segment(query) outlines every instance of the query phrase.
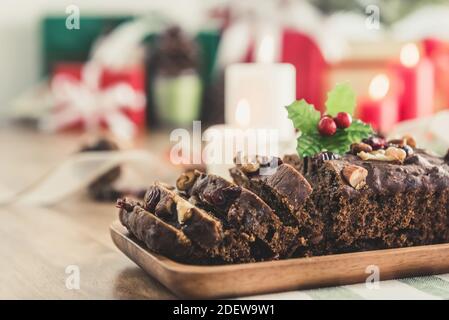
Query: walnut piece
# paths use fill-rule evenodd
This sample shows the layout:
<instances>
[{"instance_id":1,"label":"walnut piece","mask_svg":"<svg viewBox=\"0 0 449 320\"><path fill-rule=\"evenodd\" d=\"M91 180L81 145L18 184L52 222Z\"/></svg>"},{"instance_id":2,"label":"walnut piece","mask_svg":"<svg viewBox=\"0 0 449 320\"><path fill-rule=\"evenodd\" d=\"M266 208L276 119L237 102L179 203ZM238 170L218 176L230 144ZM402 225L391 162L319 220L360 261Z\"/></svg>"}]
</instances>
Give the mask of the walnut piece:
<instances>
[{"instance_id":1,"label":"walnut piece","mask_svg":"<svg viewBox=\"0 0 449 320\"><path fill-rule=\"evenodd\" d=\"M246 162L248 163L243 163L241 166L241 170L246 173L254 173L258 171L260 167L260 166L259 162Z\"/></svg>"},{"instance_id":2,"label":"walnut piece","mask_svg":"<svg viewBox=\"0 0 449 320\"><path fill-rule=\"evenodd\" d=\"M407 142L405 138L401 138L403 139L395 139L388 141L388 144L391 145L401 148L405 146L406 144L407 146Z\"/></svg>"},{"instance_id":3,"label":"walnut piece","mask_svg":"<svg viewBox=\"0 0 449 320\"><path fill-rule=\"evenodd\" d=\"M177 189L181 191L185 191L191 188L196 180L198 175L197 175L195 171L187 171L183 173L182 173L180 177L177 179L176 184Z\"/></svg>"},{"instance_id":4,"label":"walnut piece","mask_svg":"<svg viewBox=\"0 0 449 320\"><path fill-rule=\"evenodd\" d=\"M359 143L355 143L351 144L350 149L352 154L358 154L358 153L363 151L364 152L370 152L372 151L372 147L365 143L361 142Z\"/></svg>"},{"instance_id":5,"label":"walnut piece","mask_svg":"<svg viewBox=\"0 0 449 320\"><path fill-rule=\"evenodd\" d=\"M414 138L410 135L405 135L404 134L403 139L405 139L407 145L413 148L416 148L416 142Z\"/></svg>"},{"instance_id":6,"label":"walnut piece","mask_svg":"<svg viewBox=\"0 0 449 320\"><path fill-rule=\"evenodd\" d=\"M384 150L375 150L377 151L370 152L370 153L362 151L357 154L361 159L365 161L369 160L384 161L393 161L396 159L390 156L386 156Z\"/></svg>"},{"instance_id":7,"label":"walnut piece","mask_svg":"<svg viewBox=\"0 0 449 320\"><path fill-rule=\"evenodd\" d=\"M385 150L382 150L382 149L370 152L366 152L362 151L357 154L361 159L367 161L367 160L386 161L397 161L402 163L405 159L407 155L406 151L400 148L394 147L390 147Z\"/></svg>"},{"instance_id":8,"label":"walnut piece","mask_svg":"<svg viewBox=\"0 0 449 320\"><path fill-rule=\"evenodd\" d=\"M400 148L392 147L390 147L385 150L385 156L394 158L394 160L397 160L402 163L405 159L407 155L406 151Z\"/></svg>"},{"instance_id":9,"label":"walnut piece","mask_svg":"<svg viewBox=\"0 0 449 320\"><path fill-rule=\"evenodd\" d=\"M347 183L357 190L361 189L366 183L366 178L368 174L368 171L364 168L359 166L353 165L348 165L343 168L342 173L343 178L345 179Z\"/></svg>"},{"instance_id":10,"label":"walnut piece","mask_svg":"<svg viewBox=\"0 0 449 320\"><path fill-rule=\"evenodd\" d=\"M179 199L177 196L176 203L176 208L178 217L178 221L181 225L182 224L191 217L192 213L191 211L194 209L194 206L184 199L183 200L180 196Z\"/></svg>"}]
</instances>

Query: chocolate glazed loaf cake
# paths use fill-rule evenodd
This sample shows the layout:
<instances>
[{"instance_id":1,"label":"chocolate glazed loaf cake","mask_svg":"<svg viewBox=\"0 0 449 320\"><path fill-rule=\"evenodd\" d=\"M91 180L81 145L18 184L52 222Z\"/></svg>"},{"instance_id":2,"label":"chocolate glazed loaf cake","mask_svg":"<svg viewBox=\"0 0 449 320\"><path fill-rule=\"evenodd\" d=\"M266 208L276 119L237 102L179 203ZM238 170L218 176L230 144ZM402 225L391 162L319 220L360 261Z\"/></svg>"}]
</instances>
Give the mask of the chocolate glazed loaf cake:
<instances>
[{"instance_id":1,"label":"chocolate glazed loaf cake","mask_svg":"<svg viewBox=\"0 0 449 320\"><path fill-rule=\"evenodd\" d=\"M255 157L256 161L238 162L231 172L235 184L215 175L192 171L186 172L177 180L177 192L157 183L148 190L142 204L125 199L118 201L121 222L136 237L145 243L149 249L179 261L197 264L238 263L389 248L393 248L449 242L449 152L443 159L416 147L412 139L393 140L388 142L376 137L351 145L351 151L341 156L328 152L324 152L301 158L296 155L285 156L282 161ZM271 167L272 160L276 162L275 168Z\"/></svg>"},{"instance_id":2,"label":"chocolate glazed loaf cake","mask_svg":"<svg viewBox=\"0 0 449 320\"><path fill-rule=\"evenodd\" d=\"M326 247L322 254L431 244L449 242L449 166L447 161L422 150L403 145L399 148L388 146L376 147L362 143L353 146L352 152L341 157L325 152L311 158L300 159L296 155L284 157L284 161L293 165L303 174L313 186L312 199L323 218Z\"/></svg>"},{"instance_id":3,"label":"chocolate glazed loaf cake","mask_svg":"<svg viewBox=\"0 0 449 320\"><path fill-rule=\"evenodd\" d=\"M277 214L285 225L298 227L299 231L298 244L298 249L292 256L306 256L320 253L323 238L322 234L323 230L323 225L322 220L318 213L310 196L313 190L309 183L295 168L288 164L284 164L279 158L253 157L250 159L235 159L236 167L230 169L230 173L235 183L252 191L264 200Z\"/></svg>"},{"instance_id":4,"label":"chocolate glazed loaf cake","mask_svg":"<svg viewBox=\"0 0 449 320\"><path fill-rule=\"evenodd\" d=\"M191 200L213 213L232 228L238 231L255 238L255 242L251 244L252 253L256 260L264 260L290 257L299 245L297 227L284 225L275 213L262 199L252 192L247 189L232 183L218 176L196 172L189 183L184 185L182 189L189 196Z\"/></svg>"}]
</instances>

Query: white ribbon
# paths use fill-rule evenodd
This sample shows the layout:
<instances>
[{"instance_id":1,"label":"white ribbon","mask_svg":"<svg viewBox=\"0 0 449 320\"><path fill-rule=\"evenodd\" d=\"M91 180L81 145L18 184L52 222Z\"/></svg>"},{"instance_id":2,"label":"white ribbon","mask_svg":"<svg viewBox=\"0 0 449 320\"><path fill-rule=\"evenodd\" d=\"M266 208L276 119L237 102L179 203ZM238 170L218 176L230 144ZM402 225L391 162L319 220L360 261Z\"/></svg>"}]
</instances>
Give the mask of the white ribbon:
<instances>
[{"instance_id":1,"label":"white ribbon","mask_svg":"<svg viewBox=\"0 0 449 320\"><path fill-rule=\"evenodd\" d=\"M53 95L55 103L55 109L40 121L40 127L45 130L55 132L81 120L85 125L88 130L97 130L101 121L105 121L111 132L119 138L128 140L135 136L137 132L136 124L131 121L123 112L124 109L131 109L138 110L144 108L145 104L145 95L141 92L137 91L128 84L124 82L120 82L105 88L100 88L100 81L103 70L99 64L93 62L89 62L83 67L80 80L68 75L56 75L51 82L51 91Z\"/></svg>"},{"instance_id":2,"label":"white ribbon","mask_svg":"<svg viewBox=\"0 0 449 320\"><path fill-rule=\"evenodd\" d=\"M20 191L16 192L12 192L6 189L3 191L0 185L0 206L14 203L18 203L28 205L52 205L84 189L91 183L101 176L117 166L126 165L126 168L136 172L140 180L149 184L156 180L167 181L169 178L168 174L177 168L167 168L167 164L150 152L142 150L126 150L121 151L85 152L74 154L51 170L41 178Z\"/></svg>"}]
</instances>

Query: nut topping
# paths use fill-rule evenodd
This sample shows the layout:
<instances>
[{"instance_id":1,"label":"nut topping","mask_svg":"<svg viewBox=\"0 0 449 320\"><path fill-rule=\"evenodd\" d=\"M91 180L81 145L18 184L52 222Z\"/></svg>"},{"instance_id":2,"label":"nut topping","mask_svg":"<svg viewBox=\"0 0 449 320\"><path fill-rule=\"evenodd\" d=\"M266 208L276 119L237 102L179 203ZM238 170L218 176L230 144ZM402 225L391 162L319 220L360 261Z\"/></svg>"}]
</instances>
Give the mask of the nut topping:
<instances>
[{"instance_id":1,"label":"nut topping","mask_svg":"<svg viewBox=\"0 0 449 320\"><path fill-rule=\"evenodd\" d=\"M370 153L364 152L363 151L358 153L357 155L363 160L365 161L369 160L384 161L392 161L396 160L392 157L387 157L384 152L378 152L381 151L385 151L383 150L378 150Z\"/></svg>"},{"instance_id":2,"label":"nut topping","mask_svg":"<svg viewBox=\"0 0 449 320\"><path fill-rule=\"evenodd\" d=\"M194 206L187 201L183 199L179 198L178 200L177 198L177 203L176 207L177 213L178 223L182 224L191 217L192 213L191 211L194 209Z\"/></svg>"},{"instance_id":3,"label":"nut topping","mask_svg":"<svg viewBox=\"0 0 449 320\"><path fill-rule=\"evenodd\" d=\"M347 183L355 189L358 190L362 188L366 183L366 178L368 174L368 171L364 168L359 166L353 165L348 165L343 168L342 173L343 178L345 179Z\"/></svg>"},{"instance_id":4,"label":"nut topping","mask_svg":"<svg viewBox=\"0 0 449 320\"><path fill-rule=\"evenodd\" d=\"M376 150L369 153L367 152L362 151L357 154L361 159L365 161L369 160L386 161L398 161L402 163L405 159L407 155L406 151L402 149L395 147L390 147L385 150L379 149L381 150Z\"/></svg>"},{"instance_id":5,"label":"nut topping","mask_svg":"<svg viewBox=\"0 0 449 320\"><path fill-rule=\"evenodd\" d=\"M180 177L177 179L176 184L177 189L181 191L185 191L191 188L196 180L196 179L198 176L195 171L187 171L183 173L182 173Z\"/></svg>"},{"instance_id":6,"label":"nut topping","mask_svg":"<svg viewBox=\"0 0 449 320\"><path fill-rule=\"evenodd\" d=\"M366 152L370 152L373 150L371 146L365 143L361 142L359 143L355 143L351 144L350 149L352 154L358 154L358 153L363 151Z\"/></svg>"},{"instance_id":7,"label":"nut topping","mask_svg":"<svg viewBox=\"0 0 449 320\"><path fill-rule=\"evenodd\" d=\"M259 162L245 162L247 163L242 163L241 168L241 170L245 173L255 173L259 170L260 166Z\"/></svg>"},{"instance_id":8,"label":"nut topping","mask_svg":"<svg viewBox=\"0 0 449 320\"><path fill-rule=\"evenodd\" d=\"M406 145L407 145L407 142L405 138L401 138L403 139L395 139L388 141L388 144L391 146L393 146L401 148Z\"/></svg>"},{"instance_id":9,"label":"nut topping","mask_svg":"<svg viewBox=\"0 0 449 320\"><path fill-rule=\"evenodd\" d=\"M410 135L405 135L404 134L403 139L405 139L407 145L413 148L416 148L416 142L414 138Z\"/></svg>"},{"instance_id":10,"label":"nut topping","mask_svg":"<svg viewBox=\"0 0 449 320\"><path fill-rule=\"evenodd\" d=\"M385 156L394 158L394 160L397 160L402 163L405 159L407 155L406 151L402 149L394 147L388 147L385 152Z\"/></svg>"}]
</instances>

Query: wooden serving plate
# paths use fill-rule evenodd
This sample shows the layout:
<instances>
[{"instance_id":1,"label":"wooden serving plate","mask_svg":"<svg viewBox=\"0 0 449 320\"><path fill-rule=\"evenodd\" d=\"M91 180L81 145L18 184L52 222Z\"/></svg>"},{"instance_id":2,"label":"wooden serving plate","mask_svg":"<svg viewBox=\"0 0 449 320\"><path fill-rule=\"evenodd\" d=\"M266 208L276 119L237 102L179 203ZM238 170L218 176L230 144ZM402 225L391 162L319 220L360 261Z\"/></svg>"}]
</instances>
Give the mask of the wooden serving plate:
<instances>
[{"instance_id":1,"label":"wooden serving plate","mask_svg":"<svg viewBox=\"0 0 449 320\"><path fill-rule=\"evenodd\" d=\"M119 249L144 270L163 284L180 298L218 298L251 295L308 288L350 284L364 282L369 275L366 271L367 266L374 265L379 267L381 280L385 280L404 277L449 272L449 244L443 244L342 254L264 262L216 266L199 266L182 264L148 251L142 244L130 237L128 231L117 221L110 226L112 240Z\"/></svg>"}]
</instances>

